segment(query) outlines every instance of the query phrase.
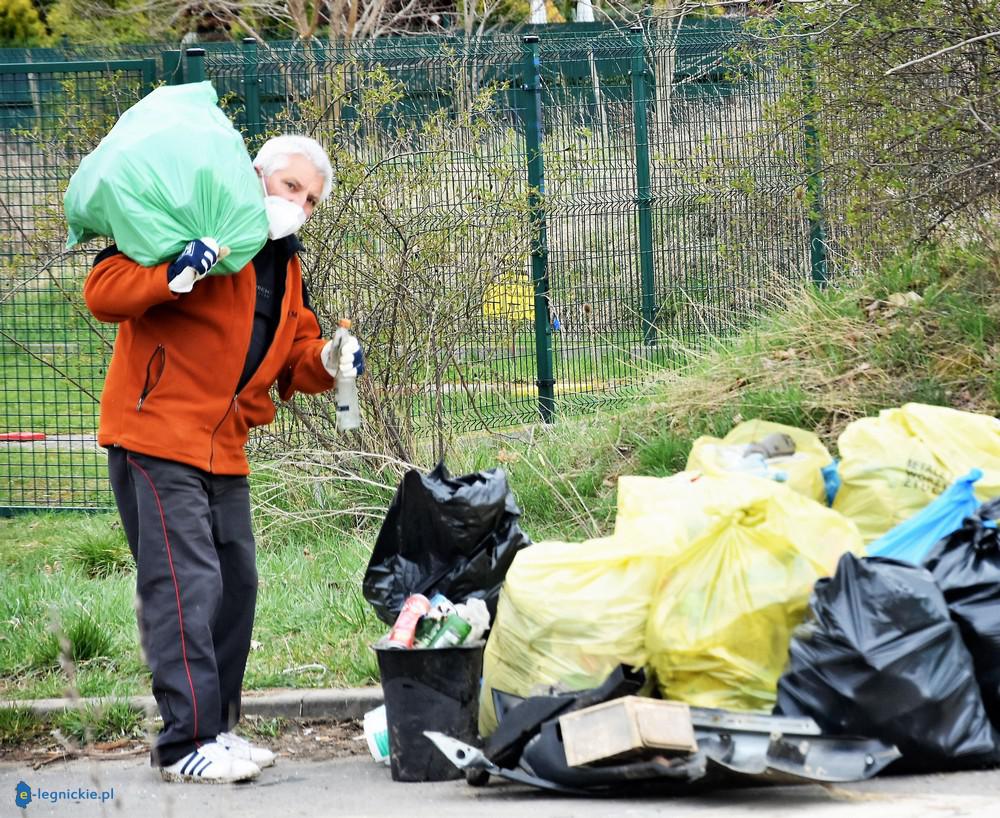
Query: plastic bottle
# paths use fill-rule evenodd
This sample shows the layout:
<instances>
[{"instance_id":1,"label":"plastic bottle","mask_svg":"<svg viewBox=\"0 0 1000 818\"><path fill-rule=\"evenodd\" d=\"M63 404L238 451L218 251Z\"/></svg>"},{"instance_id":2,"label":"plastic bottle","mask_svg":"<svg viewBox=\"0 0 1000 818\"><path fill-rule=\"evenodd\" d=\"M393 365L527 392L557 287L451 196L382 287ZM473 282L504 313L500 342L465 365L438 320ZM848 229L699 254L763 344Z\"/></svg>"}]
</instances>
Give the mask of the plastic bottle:
<instances>
[{"instance_id":1,"label":"plastic bottle","mask_svg":"<svg viewBox=\"0 0 1000 818\"><path fill-rule=\"evenodd\" d=\"M338 431L343 432L354 430L360 427L361 422L356 377L346 377L338 373L335 384L336 416L336 423ZM343 332L342 338L345 339L350 336L351 321L347 319L341 319L339 325L341 329L338 333Z\"/></svg>"}]
</instances>

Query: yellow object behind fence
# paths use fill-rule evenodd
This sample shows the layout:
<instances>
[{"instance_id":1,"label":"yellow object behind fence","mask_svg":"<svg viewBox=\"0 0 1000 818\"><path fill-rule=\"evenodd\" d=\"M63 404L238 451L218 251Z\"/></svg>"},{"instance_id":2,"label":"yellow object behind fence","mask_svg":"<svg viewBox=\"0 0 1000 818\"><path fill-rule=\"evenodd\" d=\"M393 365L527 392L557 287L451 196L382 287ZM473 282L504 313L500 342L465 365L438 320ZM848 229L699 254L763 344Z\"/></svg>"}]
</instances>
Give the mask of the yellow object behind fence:
<instances>
[{"instance_id":1,"label":"yellow object behind fence","mask_svg":"<svg viewBox=\"0 0 1000 818\"><path fill-rule=\"evenodd\" d=\"M512 321L531 321L534 317L534 292L531 283L515 276L506 276L492 283L487 289L484 295L483 308L483 316L488 317L497 317Z\"/></svg>"}]
</instances>

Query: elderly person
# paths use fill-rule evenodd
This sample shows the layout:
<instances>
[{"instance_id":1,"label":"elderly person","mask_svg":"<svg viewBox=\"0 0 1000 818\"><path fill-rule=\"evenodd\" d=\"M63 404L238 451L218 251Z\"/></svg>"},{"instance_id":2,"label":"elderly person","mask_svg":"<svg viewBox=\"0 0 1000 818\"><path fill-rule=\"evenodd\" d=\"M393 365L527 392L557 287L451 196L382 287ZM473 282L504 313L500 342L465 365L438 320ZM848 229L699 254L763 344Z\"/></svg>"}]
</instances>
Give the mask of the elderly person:
<instances>
[{"instance_id":1,"label":"elderly person","mask_svg":"<svg viewBox=\"0 0 1000 818\"><path fill-rule=\"evenodd\" d=\"M235 275L207 276L221 252L212 237L191 240L176 260L145 268L111 246L98 255L84 286L85 302L98 320L120 324L101 402L99 443L108 449L110 477L120 517L136 564L139 632L163 726L150 755L167 781L230 782L251 779L276 760L272 751L252 745L231 732L240 715L241 688L250 646L258 582L244 447L250 428L269 423L276 413L269 391L274 383L285 401L296 392L319 393L334 386L336 376L361 374L361 353L355 339L324 341L303 282L298 254L302 248L294 233L331 192L331 164L319 143L302 136L279 136L267 142L253 162L263 186L271 235L257 255Z\"/></svg>"}]
</instances>

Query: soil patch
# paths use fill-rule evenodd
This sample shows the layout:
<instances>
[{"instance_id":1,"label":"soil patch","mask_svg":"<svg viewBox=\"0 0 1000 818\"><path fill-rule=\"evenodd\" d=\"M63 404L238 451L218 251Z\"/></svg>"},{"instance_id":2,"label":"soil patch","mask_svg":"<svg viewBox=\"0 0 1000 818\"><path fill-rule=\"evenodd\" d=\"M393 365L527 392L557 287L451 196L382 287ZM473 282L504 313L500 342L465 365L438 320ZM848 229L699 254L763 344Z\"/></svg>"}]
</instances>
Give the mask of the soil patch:
<instances>
[{"instance_id":1,"label":"soil patch","mask_svg":"<svg viewBox=\"0 0 1000 818\"><path fill-rule=\"evenodd\" d=\"M361 723L357 720L339 721L321 720L247 719L237 731L255 743L268 747L286 758L317 761L369 754ZM149 738L125 738L79 746L62 742L49 731L42 731L18 745L0 747L0 761L18 762L37 769L45 765L72 758L91 758L99 760L111 760L148 754Z\"/></svg>"},{"instance_id":2,"label":"soil patch","mask_svg":"<svg viewBox=\"0 0 1000 818\"><path fill-rule=\"evenodd\" d=\"M304 720L296 720L283 723L279 734L273 738L262 736L253 736L253 740L269 747L281 756L302 760L321 760L370 754L364 737L362 723L356 720L344 721ZM249 737L251 733L244 732Z\"/></svg>"}]
</instances>

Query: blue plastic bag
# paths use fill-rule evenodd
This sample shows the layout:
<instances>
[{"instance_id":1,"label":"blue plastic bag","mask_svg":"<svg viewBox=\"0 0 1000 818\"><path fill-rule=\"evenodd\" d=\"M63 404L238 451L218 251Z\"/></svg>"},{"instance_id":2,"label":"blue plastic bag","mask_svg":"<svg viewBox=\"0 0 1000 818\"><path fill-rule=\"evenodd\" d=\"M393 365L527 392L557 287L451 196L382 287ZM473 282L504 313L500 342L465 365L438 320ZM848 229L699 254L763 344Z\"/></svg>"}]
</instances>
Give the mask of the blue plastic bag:
<instances>
[{"instance_id":1,"label":"blue plastic bag","mask_svg":"<svg viewBox=\"0 0 1000 818\"><path fill-rule=\"evenodd\" d=\"M965 518L975 513L979 506L974 490L974 483L982 477L983 471L973 468L969 473L955 482L937 498L920 511L868 545L867 552L869 556L885 557L920 565L931 549L938 541L959 529Z\"/></svg>"},{"instance_id":2,"label":"blue plastic bag","mask_svg":"<svg viewBox=\"0 0 1000 818\"><path fill-rule=\"evenodd\" d=\"M840 487L841 481L838 470L839 463L839 459L835 459L821 469L826 495L826 501L828 506L832 507L838 491Z\"/></svg>"}]
</instances>

